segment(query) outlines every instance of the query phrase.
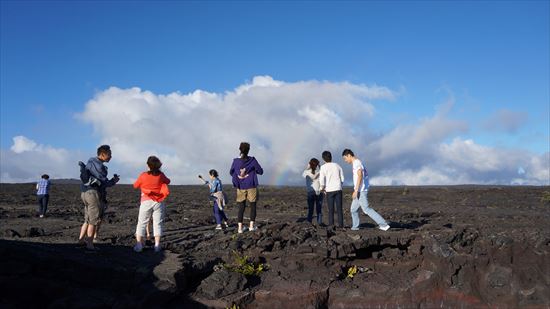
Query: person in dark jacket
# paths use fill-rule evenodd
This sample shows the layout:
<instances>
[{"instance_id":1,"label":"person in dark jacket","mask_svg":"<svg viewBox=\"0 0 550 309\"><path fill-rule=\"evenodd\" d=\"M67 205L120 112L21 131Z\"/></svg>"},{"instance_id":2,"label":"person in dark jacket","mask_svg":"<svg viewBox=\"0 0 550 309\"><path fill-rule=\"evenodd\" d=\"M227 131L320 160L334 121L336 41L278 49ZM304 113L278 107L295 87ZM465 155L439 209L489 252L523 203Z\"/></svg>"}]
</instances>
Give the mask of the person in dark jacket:
<instances>
[{"instance_id":1,"label":"person in dark jacket","mask_svg":"<svg viewBox=\"0 0 550 309\"><path fill-rule=\"evenodd\" d=\"M119 177L116 173L111 179L107 179L108 170L104 163L110 161L112 156L109 145L102 145L97 150L97 157L93 157L89 159L85 167L89 171L91 181L81 184L81 198L85 206L84 211L85 216L81 230L79 242L85 243L88 250L96 250L93 244L94 236L97 237L97 232L107 206L106 189L115 185L119 181Z\"/></svg>"},{"instance_id":2,"label":"person in dark jacket","mask_svg":"<svg viewBox=\"0 0 550 309\"><path fill-rule=\"evenodd\" d=\"M250 221L249 230L254 232L257 228L254 224L256 217L256 206L258 198L258 179L257 175L263 175L263 169L255 158L248 156L250 148L250 144L246 142L242 142L239 147L240 153L240 157L234 159L230 170L230 174L232 177L233 186L237 189L237 194L236 201L239 207L238 218L238 233L243 233L243 216L247 200L250 208Z\"/></svg>"}]
</instances>

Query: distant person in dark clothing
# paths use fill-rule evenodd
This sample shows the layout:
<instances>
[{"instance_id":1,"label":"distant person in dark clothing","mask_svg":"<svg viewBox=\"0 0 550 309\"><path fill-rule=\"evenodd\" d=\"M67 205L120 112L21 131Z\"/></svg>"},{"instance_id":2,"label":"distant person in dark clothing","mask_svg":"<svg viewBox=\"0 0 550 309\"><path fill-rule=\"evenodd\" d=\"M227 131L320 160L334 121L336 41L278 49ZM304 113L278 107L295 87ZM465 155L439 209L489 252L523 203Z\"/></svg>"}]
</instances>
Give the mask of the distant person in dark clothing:
<instances>
[{"instance_id":1,"label":"distant person in dark clothing","mask_svg":"<svg viewBox=\"0 0 550 309\"><path fill-rule=\"evenodd\" d=\"M84 241L88 250L96 250L93 244L94 236L97 237L97 232L107 206L107 198L106 189L114 185L120 180L118 175L115 174L113 178L107 179L108 170L104 163L110 161L112 156L110 146L108 145L102 145L97 150L97 157L93 157L89 159L85 167L89 171L90 177L90 181L81 184L81 197L85 207L85 211L84 223L81 228L80 241Z\"/></svg>"},{"instance_id":2,"label":"distant person in dark clothing","mask_svg":"<svg viewBox=\"0 0 550 309\"><path fill-rule=\"evenodd\" d=\"M38 182L36 186L38 202L39 206L39 217L42 218L44 217L46 213L49 200L49 193L51 184L49 179L49 175L45 174L44 174Z\"/></svg>"},{"instance_id":3,"label":"distant person in dark clothing","mask_svg":"<svg viewBox=\"0 0 550 309\"><path fill-rule=\"evenodd\" d=\"M263 175L263 169L254 157L249 157L250 144L246 142L242 142L239 147L240 153L240 157L234 159L230 170L230 174L232 177L233 186L237 189L237 194L236 201L239 206L238 219L238 233L243 233L243 218L246 201L248 201L250 209L250 221L249 230L254 231L257 229L254 224L256 217L256 207L258 196L258 180L257 175Z\"/></svg>"}]
</instances>

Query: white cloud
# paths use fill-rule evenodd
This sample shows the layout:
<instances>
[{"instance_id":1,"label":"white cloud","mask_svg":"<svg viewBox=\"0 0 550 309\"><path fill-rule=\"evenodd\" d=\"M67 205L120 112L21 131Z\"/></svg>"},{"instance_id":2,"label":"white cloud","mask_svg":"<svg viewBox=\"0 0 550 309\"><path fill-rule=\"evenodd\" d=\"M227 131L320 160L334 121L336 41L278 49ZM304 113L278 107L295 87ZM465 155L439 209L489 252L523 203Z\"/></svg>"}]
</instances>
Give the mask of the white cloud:
<instances>
[{"instance_id":1,"label":"white cloud","mask_svg":"<svg viewBox=\"0 0 550 309\"><path fill-rule=\"evenodd\" d=\"M461 184L495 184L518 185L550 185L550 153L538 155L519 150L507 149L500 149L479 145L470 139L464 140L457 137L449 143L441 143L429 153L425 153L421 158L414 161L430 162L421 164L406 166L400 164L401 168L394 168L397 163L381 167L373 177L372 183L376 185L395 185L399 184L416 185ZM395 162L406 161L405 154L401 157L396 158Z\"/></svg>"},{"instance_id":2,"label":"white cloud","mask_svg":"<svg viewBox=\"0 0 550 309\"><path fill-rule=\"evenodd\" d=\"M462 175L457 176L455 170L451 169L427 166L423 166L416 170L408 169L392 169L386 170L371 179L371 184L376 185L439 185L443 184L452 185L472 183L471 179Z\"/></svg>"},{"instance_id":3,"label":"white cloud","mask_svg":"<svg viewBox=\"0 0 550 309\"><path fill-rule=\"evenodd\" d=\"M223 93L212 93L202 90L197 90L188 94L174 93L166 95L158 95L137 88L123 89L113 87L99 93L87 103L79 118L91 124L103 142L113 147L113 161L120 162L121 167L131 174L141 170L148 155L155 154L163 160L166 172L178 183L195 183L197 174L213 168L219 169L223 180L229 183L228 171L232 158L238 156L238 146L241 141L249 141L252 145L251 154L257 157L266 170L262 183L284 183L287 170L298 174L310 155L320 157L320 152L326 148L334 149L336 155L347 145L358 145L358 137L350 134L354 119L361 117L371 117L375 109L369 101L377 99L394 100L395 94L389 89L384 87L314 81L305 81L290 83L275 80L268 76L256 76L250 82Z\"/></svg>"},{"instance_id":4,"label":"white cloud","mask_svg":"<svg viewBox=\"0 0 550 309\"><path fill-rule=\"evenodd\" d=\"M21 154L27 152L36 153L47 157L51 160L58 161L58 162L63 161L68 154L67 150L60 148L55 148L50 146L40 145L34 141L24 136L17 136L13 138L13 144L10 149L17 154Z\"/></svg>"},{"instance_id":5,"label":"white cloud","mask_svg":"<svg viewBox=\"0 0 550 309\"><path fill-rule=\"evenodd\" d=\"M37 147L37 144L33 141L23 136L17 136L13 138L13 142L14 142L11 148L12 151L16 153L22 153L26 151L31 151Z\"/></svg>"},{"instance_id":6,"label":"white cloud","mask_svg":"<svg viewBox=\"0 0 550 309\"><path fill-rule=\"evenodd\" d=\"M17 136L13 138L13 144L9 150L0 150L0 182L29 182L38 180L41 174L49 174L51 178L78 178L78 167L77 163L79 155L79 152L71 152L65 149L40 144L24 136Z\"/></svg>"},{"instance_id":7,"label":"white cloud","mask_svg":"<svg viewBox=\"0 0 550 309\"><path fill-rule=\"evenodd\" d=\"M512 134L516 132L527 122L528 118L528 114L526 112L507 110L509 109L501 109L496 112L487 119L483 125L484 128L491 131L500 131Z\"/></svg>"},{"instance_id":8,"label":"white cloud","mask_svg":"<svg viewBox=\"0 0 550 309\"><path fill-rule=\"evenodd\" d=\"M500 149L477 144L474 140L461 138L460 134L468 130L467 123L449 117L454 104L453 99L439 107L435 114L416 123L397 126L387 132L375 134L364 127L357 130L358 122L362 125L371 121L375 111L372 100L396 100L397 94L386 87L351 84L347 82L309 81L290 82L278 81L268 76L257 76L248 82L222 94L199 90L184 94L176 92L164 95L136 88L123 89L112 87L101 92L87 102L82 112L78 116L83 122L91 124L101 143L110 144L114 152L109 172L121 174L124 182L131 182L145 166L148 155L158 155L164 163L163 168L174 183L197 184L196 175L214 168L219 171L223 182L229 186L231 182L228 172L232 159L239 155L238 146L242 140L252 144L251 155L256 156L266 171L260 178L260 184L302 184L301 172L311 156L319 158L322 150L331 150L336 161L340 161L341 150L351 148L367 165L373 184L397 184L422 185L478 183L483 184L549 184L549 154L538 155L517 149ZM45 172L58 178L77 177L76 161L92 156L40 144L26 137L17 136L10 151L2 151L2 182L32 179ZM344 165L346 174L350 176L351 168Z\"/></svg>"}]
</instances>

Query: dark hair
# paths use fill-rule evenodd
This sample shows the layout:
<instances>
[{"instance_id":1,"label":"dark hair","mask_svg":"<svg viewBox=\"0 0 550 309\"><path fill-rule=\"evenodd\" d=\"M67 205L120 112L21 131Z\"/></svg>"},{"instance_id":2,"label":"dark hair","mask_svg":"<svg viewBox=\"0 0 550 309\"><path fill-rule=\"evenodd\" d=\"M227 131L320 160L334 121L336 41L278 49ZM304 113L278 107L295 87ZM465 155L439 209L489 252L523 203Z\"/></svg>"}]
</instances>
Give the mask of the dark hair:
<instances>
[{"instance_id":1,"label":"dark hair","mask_svg":"<svg viewBox=\"0 0 550 309\"><path fill-rule=\"evenodd\" d=\"M319 161L318 159L314 158L312 158L311 160L310 158L309 165L311 169L312 173L314 173L317 168L318 167L320 162Z\"/></svg>"},{"instance_id":2,"label":"dark hair","mask_svg":"<svg viewBox=\"0 0 550 309\"><path fill-rule=\"evenodd\" d=\"M160 169L162 165L162 163L159 158L158 158L155 156L149 156L147 160L147 164L150 170L148 173L149 174L156 175L154 176L160 175Z\"/></svg>"},{"instance_id":3,"label":"dark hair","mask_svg":"<svg viewBox=\"0 0 550 309\"><path fill-rule=\"evenodd\" d=\"M352 150L348 149L344 149L343 153L342 151L342 156L344 156L349 155L354 156L354 154Z\"/></svg>"},{"instance_id":4,"label":"dark hair","mask_svg":"<svg viewBox=\"0 0 550 309\"><path fill-rule=\"evenodd\" d=\"M330 152L328 151L323 151L322 156L323 160L328 163L332 161L332 156Z\"/></svg>"},{"instance_id":5,"label":"dark hair","mask_svg":"<svg viewBox=\"0 0 550 309\"><path fill-rule=\"evenodd\" d=\"M48 174L44 174L40 177L44 179L49 179L49 175Z\"/></svg>"},{"instance_id":6,"label":"dark hair","mask_svg":"<svg viewBox=\"0 0 550 309\"><path fill-rule=\"evenodd\" d=\"M108 145L101 145L97 150L97 154L98 156L103 153L110 154L111 152L110 146Z\"/></svg>"},{"instance_id":7,"label":"dark hair","mask_svg":"<svg viewBox=\"0 0 550 309\"><path fill-rule=\"evenodd\" d=\"M250 144L246 142L241 142L239 147L241 159L247 158L250 148Z\"/></svg>"},{"instance_id":8,"label":"dark hair","mask_svg":"<svg viewBox=\"0 0 550 309\"><path fill-rule=\"evenodd\" d=\"M210 175L216 178L218 177L218 173L215 169L211 169L209 172L209 176Z\"/></svg>"}]
</instances>

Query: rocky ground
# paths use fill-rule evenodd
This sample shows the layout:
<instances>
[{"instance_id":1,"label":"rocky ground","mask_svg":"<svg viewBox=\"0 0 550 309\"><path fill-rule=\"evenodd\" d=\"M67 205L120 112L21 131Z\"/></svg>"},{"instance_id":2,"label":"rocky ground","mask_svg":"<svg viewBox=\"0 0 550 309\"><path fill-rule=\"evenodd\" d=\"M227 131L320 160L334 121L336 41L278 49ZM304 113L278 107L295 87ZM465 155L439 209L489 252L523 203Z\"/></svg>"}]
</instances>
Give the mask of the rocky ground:
<instances>
[{"instance_id":1,"label":"rocky ground","mask_svg":"<svg viewBox=\"0 0 550 309\"><path fill-rule=\"evenodd\" d=\"M118 185L109 192L110 205L100 235L99 252L89 253L75 245L83 215L78 185L58 184L52 188L48 217L37 219L33 184L0 184L0 308L137 308L154 307L183 308L398 308L550 308L550 187L495 187L473 186L441 187L373 187L369 193L369 204L390 221L392 228L386 232L377 229L371 220L362 214L361 231L349 231L351 192L345 190L344 205L345 229L313 225L305 221L305 193L303 188L262 187L258 211L259 231L236 234L236 209L234 203L227 208L232 225L224 231L215 231L206 188L195 186L172 186L168 204L164 252L155 254L151 248L139 254L132 251L140 195L128 185ZM234 200L234 190L227 190L230 200Z\"/></svg>"}]
</instances>

